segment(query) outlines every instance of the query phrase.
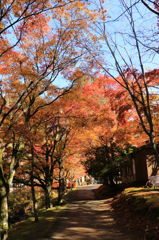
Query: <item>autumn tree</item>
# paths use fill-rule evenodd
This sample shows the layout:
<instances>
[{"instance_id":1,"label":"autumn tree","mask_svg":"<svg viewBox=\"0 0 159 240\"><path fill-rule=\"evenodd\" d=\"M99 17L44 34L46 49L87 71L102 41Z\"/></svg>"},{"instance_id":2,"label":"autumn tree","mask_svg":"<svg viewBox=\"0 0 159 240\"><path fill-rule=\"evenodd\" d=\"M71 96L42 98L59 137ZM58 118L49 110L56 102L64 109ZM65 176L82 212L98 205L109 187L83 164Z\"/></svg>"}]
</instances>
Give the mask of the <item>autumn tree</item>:
<instances>
[{"instance_id":1,"label":"autumn tree","mask_svg":"<svg viewBox=\"0 0 159 240\"><path fill-rule=\"evenodd\" d=\"M144 5L144 6L150 10L150 11L158 16L159 16L159 10L158 12L159 8L159 1L157 0L152 1L148 0L149 1L142 0L141 1Z\"/></svg>"},{"instance_id":2,"label":"autumn tree","mask_svg":"<svg viewBox=\"0 0 159 240\"><path fill-rule=\"evenodd\" d=\"M0 200L1 222L1 231L2 229L6 231L7 231L8 223L8 198L10 190L11 184L12 186L13 179L15 172L18 168L22 157L24 152L24 150L23 137L18 134L15 130L15 129L10 130L6 129L8 128L8 123L7 121L1 130L1 148L0 150L1 154L1 158L0 165L1 163L0 174L0 189L1 191ZM5 237L5 234L1 233L1 237ZM17 122L16 127L17 127L21 126ZM12 119L8 119L8 121L11 120Z\"/></svg>"},{"instance_id":3,"label":"autumn tree","mask_svg":"<svg viewBox=\"0 0 159 240\"><path fill-rule=\"evenodd\" d=\"M96 26L98 32L103 39L103 48L110 55L109 66L105 56L102 62L96 61L104 72L108 76L116 81L123 89L123 91L127 92L136 111L139 120L141 125L144 132L147 136L154 152L155 159L154 166L154 172L151 174L156 174L156 170L158 169L159 159L159 155L156 142L157 132L154 123L153 107L151 103L151 86L157 87L158 83L158 69L151 70L147 71L145 68L149 66L146 63L146 54L144 55L148 48L147 49L146 40L143 45L138 28L141 22L136 20L137 16L136 7L137 9L136 3L132 2L129 4L125 1L120 1L121 5L121 15L116 19L109 22L105 21L106 17L108 13L105 11L104 6L100 0L99 8L103 9L103 21L98 23ZM124 30L122 25L119 26L123 29L120 30L118 25L118 29L115 33L113 32L108 32L109 24L116 26L115 23L123 17L127 23L127 26ZM149 52L153 52L155 49L155 47L149 47ZM93 55L91 49L86 46L92 57ZM142 10L138 9L138 14ZM152 63L150 65L154 66ZM120 42L117 40L120 39ZM143 4L142 7L143 10Z\"/></svg>"},{"instance_id":4,"label":"autumn tree","mask_svg":"<svg viewBox=\"0 0 159 240\"><path fill-rule=\"evenodd\" d=\"M58 76L69 68L73 68L85 54L80 44L88 33L88 26L90 22L95 20L96 16L95 12L90 12L87 1L46 1L42 2L34 1L27 1L19 3L18 1L6 2L1 3L1 16L0 20L1 28L1 41L0 70L1 76L0 105L0 129L6 133L12 129L19 119L23 121L29 130L29 121L36 113L45 107L53 103L61 96L68 93L73 84L76 79L72 79L65 89L60 88L54 83ZM7 199L9 193L8 188L12 181L7 182L9 178L6 174L5 161L1 155L0 173L1 171L1 182L0 186L1 196L1 240L7 239L8 226L7 222L8 220ZM16 160L8 165L8 169L12 166L12 176L16 169ZM4 153L5 143L1 137L1 152ZM47 14L47 10L51 11ZM7 125L7 129L3 128ZM92 37L89 38L93 41Z\"/></svg>"},{"instance_id":5,"label":"autumn tree","mask_svg":"<svg viewBox=\"0 0 159 240\"><path fill-rule=\"evenodd\" d=\"M96 180L100 180L102 182L107 185L111 185L113 187L117 184L119 183L121 175L122 169L125 163L127 163L127 155L133 152L133 146L129 145L125 146L123 149L112 140L114 139L109 139L109 142L101 143L101 146L92 148L90 149L86 152L86 159L83 163L89 175L93 176Z\"/></svg>"},{"instance_id":6,"label":"autumn tree","mask_svg":"<svg viewBox=\"0 0 159 240\"><path fill-rule=\"evenodd\" d=\"M140 146L140 145L144 144L145 137L141 131L135 110L129 96L117 82L109 77L103 76L98 74L92 78L89 76L84 76L82 84L76 86L70 94L71 105L66 106L68 117L74 118L78 126L78 130L75 137L73 138L72 145L75 150L79 155L78 156L85 166L88 173L97 177L97 175L109 182L113 183L119 172L122 162L127 161L126 155L123 154L128 145ZM106 149L103 156L103 162L101 159L100 150ZM95 155L98 155L97 159L95 160ZM102 177L102 171L104 171ZM68 98L67 102L69 102Z\"/></svg>"},{"instance_id":7,"label":"autumn tree","mask_svg":"<svg viewBox=\"0 0 159 240\"><path fill-rule=\"evenodd\" d=\"M55 118L51 117L53 118L49 121L45 120L38 122L40 123L34 121L34 125L30 130L29 134L25 135L26 151L24 157L23 163L17 172L14 181L17 183L21 183L27 186L31 186L32 191L34 191L34 205L36 204L35 187L39 187L43 189L45 196L45 202L46 208L50 208L52 204L51 196L52 192L52 186L54 178L54 172L56 160L55 155L55 151L57 142L57 135L60 131L57 131L57 126L55 123Z\"/></svg>"},{"instance_id":8,"label":"autumn tree","mask_svg":"<svg viewBox=\"0 0 159 240\"><path fill-rule=\"evenodd\" d=\"M34 1L23 1L19 2L18 0L15 1L1 1L0 6L1 11L0 12L0 28L1 42L0 57L4 55L7 52L14 48L20 43L22 39L21 39L25 30L24 29L25 24L31 19L35 17L38 17L40 13L50 14L50 16L55 15L58 8L62 9L63 14L65 14L65 7L67 7L71 8L73 1L51 1L47 0L41 1L36 0ZM79 5L85 1L76 1ZM11 39L10 37L12 37L12 41Z\"/></svg>"}]
</instances>

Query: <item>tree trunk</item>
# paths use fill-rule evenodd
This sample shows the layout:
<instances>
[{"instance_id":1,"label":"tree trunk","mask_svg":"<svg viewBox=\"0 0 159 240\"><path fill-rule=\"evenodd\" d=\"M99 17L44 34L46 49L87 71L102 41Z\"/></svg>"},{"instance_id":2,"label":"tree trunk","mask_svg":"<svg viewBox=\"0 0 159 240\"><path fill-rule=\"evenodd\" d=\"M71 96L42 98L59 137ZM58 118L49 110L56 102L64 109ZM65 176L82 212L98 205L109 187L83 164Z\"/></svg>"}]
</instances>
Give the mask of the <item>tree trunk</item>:
<instances>
[{"instance_id":1,"label":"tree trunk","mask_svg":"<svg viewBox=\"0 0 159 240\"><path fill-rule=\"evenodd\" d=\"M6 178L5 179L4 173L2 161L3 161L3 153L4 149L1 149L0 152L0 240L7 240L8 238L9 225L8 218L8 208L9 210L8 203L8 199L9 195L10 187L12 183L16 168L19 166L19 159L17 159L18 145L16 145L14 149L13 147L13 157L10 163L9 169L10 171Z\"/></svg>"},{"instance_id":2,"label":"tree trunk","mask_svg":"<svg viewBox=\"0 0 159 240\"><path fill-rule=\"evenodd\" d=\"M34 181L34 174L33 176L34 170L34 148L32 144L31 148L32 158L31 162L32 160L31 165L31 178L30 176L31 184L32 199L33 205L33 210L35 222L39 221L38 220L38 214L37 205L37 201L35 192Z\"/></svg>"},{"instance_id":3,"label":"tree trunk","mask_svg":"<svg viewBox=\"0 0 159 240\"><path fill-rule=\"evenodd\" d=\"M0 190L0 240L7 240L8 238L8 232L9 228L8 219L8 196L5 186L2 186Z\"/></svg>"},{"instance_id":4,"label":"tree trunk","mask_svg":"<svg viewBox=\"0 0 159 240\"><path fill-rule=\"evenodd\" d=\"M31 180L31 187L32 197L33 207L34 219L36 223L39 219L38 218L37 201L35 191L33 180Z\"/></svg>"},{"instance_id":5,"label":"tree trunk","mask_svg":"<svg viewBox=\"0 0 159 240\"><path fill-rule=\"evenodd\" d=\"M45 203L46 209L51 208L52 207L51 198L52 189L50 183L47 187L46 185L45 192Z\"/></svg>"},{"instance_id":6,"label":"tree trunk","mask_svg":"<svg viewBox=\"0 0 159 240\"><path fill-rule=\"evenodd\" d=\"M59 205L64 195L65 191L65 182L63 177L62 176L59 180L59 184L58 195L58 203Z\"/></svg>"}]
</instances>

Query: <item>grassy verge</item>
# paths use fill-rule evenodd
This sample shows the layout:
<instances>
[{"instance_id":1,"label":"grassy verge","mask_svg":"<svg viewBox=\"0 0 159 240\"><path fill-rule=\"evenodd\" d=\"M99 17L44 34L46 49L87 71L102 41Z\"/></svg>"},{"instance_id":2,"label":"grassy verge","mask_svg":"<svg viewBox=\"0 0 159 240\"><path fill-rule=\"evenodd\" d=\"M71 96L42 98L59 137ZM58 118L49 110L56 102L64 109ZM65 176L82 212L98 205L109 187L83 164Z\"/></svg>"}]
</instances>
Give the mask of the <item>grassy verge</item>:
<instances>
[{"instance_id":1,"label":"grassy verge","mask_svg":"<svg viewBox=\"0 0 159 240\"><path fill-rule=\"evenodd\" d=\"M121 197L125 198L125 202L126 200L128 202L130 206L132 211L137 212L135 213L140 214L149 218L158 219L159 219L159 189L147 188L128 188L122 193Z\"/></svg>"},{"instance_id":2,"label":"grassy verge","mask_svg":"<svg viewBox=\"0 0 159 240\"><path fill-rule=\"evenodd\" d=\"M60 212L67 208L66 207L67 206L61 207L51 208L47 210L41 210L39 213L39 222L34 222L34 220L32 217L27 219L27 220L12 225L9 235L9 240L40 240L40 239L49 237L53 231L54 227L55 228L57 216L61 213Z\"/></svg>"},{"instance_id":3,"label":"grassy verge","mask_svg":"<svg viewBox=\"0 0 159 240\"><path fill-rule=\"evenodd\" d=\"M115 217L117 221L118 224L121 225L129 231L138 232L141 234L141 238L142 240L144 235L144 239L149 240L149 239L154 240L158 240L159 238L159 189L147 188L127 188L119 195L115 198L112 205L113 205Z\"/></svg>"}]
</instances>

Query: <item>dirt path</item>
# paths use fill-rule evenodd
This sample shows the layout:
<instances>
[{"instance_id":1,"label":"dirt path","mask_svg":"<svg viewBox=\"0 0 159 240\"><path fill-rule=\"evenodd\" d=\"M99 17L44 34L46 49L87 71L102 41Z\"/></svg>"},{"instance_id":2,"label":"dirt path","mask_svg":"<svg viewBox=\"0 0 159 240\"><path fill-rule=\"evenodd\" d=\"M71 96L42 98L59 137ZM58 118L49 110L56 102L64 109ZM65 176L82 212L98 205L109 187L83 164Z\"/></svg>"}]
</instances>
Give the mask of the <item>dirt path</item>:
<instances>
[{"instance_id":1,"label":"dirt path","mask_svg":"<svg viewBox=\"0 0 159 240\"><path fill-rule=\"evenodd\" d=\"M75 191L70 194L70 202L68 205L68 209L63 212L61 216L57 220L57 221L53 230L54 234L47 239L50 240L80 240L135 240L139 240L135 237L131 236L126 233L121 232L121 231L116 224L114 220L111 205L111 198L103 200L95 200L94 192L92 191L93 187L90 186L86 187L82 187ZM142 240L141 238L138 239Z\"/></svg>"}]
</instances>

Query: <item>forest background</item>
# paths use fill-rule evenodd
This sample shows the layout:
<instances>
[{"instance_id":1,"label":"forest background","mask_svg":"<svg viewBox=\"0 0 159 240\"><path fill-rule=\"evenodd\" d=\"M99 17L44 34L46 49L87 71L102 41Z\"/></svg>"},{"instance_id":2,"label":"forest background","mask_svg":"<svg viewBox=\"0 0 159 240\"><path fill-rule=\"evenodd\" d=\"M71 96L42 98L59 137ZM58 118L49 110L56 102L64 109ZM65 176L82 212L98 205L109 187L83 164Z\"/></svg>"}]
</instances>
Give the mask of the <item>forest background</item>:
<instances>
[{"instance_id":1,"label":"forest background","mask_svg":"<svg viewBox=\"0 0 159 240\"><path fill-rule=\"evenodd\" d=\"M103 177L105 181L113 182L119 171L119 167L126 158L127 154L135 147L143 146L148 141L152 147L155 157L153 174L157 174L159 163L159 155L157 147L158 139L158 14L158 1L112 1L83 1L41 1L35 0L31 1L6 0L0 2L0 76L1 80L0 99L0 189L1 198L0 203L0 232L1 240L6 240L8 236L8 228L10 190L13 184L21 184L29 187L32 197L35 220L38 222L36 189L42 189L44 194L46 209L52 205L52 187L54 182L58 182L58 203L60 202L64 193L67 181L71 182L85 173L82 162L89 173L95 162L95 168L99 166L97 177Z\"/></svg>"}]
</instances>

